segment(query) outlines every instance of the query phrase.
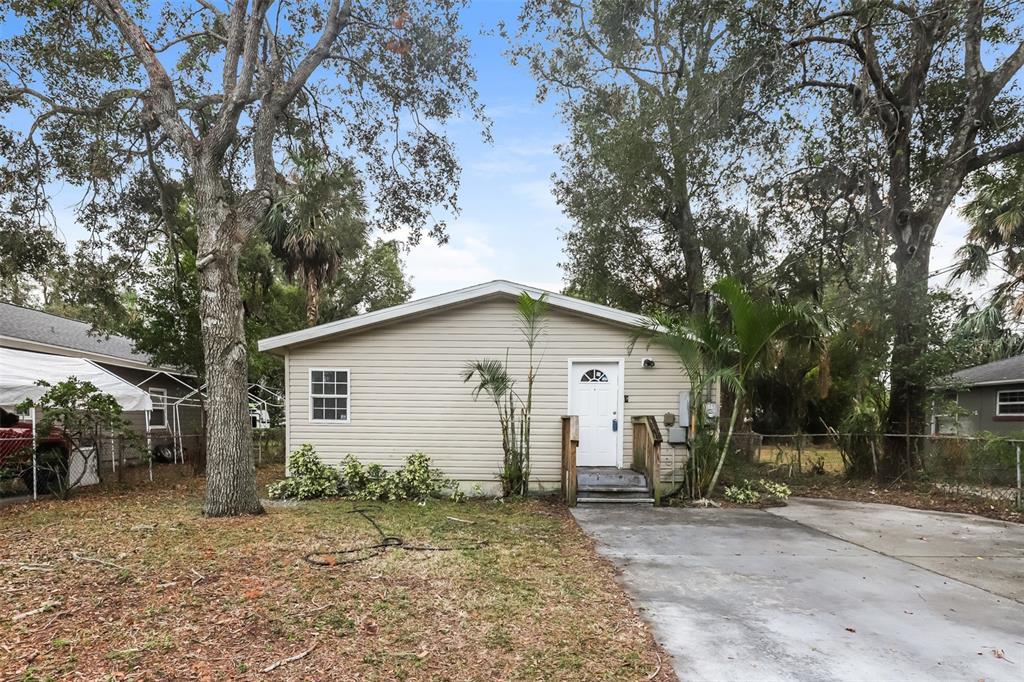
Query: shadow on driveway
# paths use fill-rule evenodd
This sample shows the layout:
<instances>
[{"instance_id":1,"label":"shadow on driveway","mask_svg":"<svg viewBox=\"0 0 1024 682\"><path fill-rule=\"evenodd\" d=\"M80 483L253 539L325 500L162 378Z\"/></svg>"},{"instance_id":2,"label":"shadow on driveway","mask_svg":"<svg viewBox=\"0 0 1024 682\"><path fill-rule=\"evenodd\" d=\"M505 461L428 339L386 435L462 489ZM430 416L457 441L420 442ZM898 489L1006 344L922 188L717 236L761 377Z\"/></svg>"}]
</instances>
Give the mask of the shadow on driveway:
<instances>
[{"instance_id":1,"label":"shadow on driveway","mask_svg":"<svg viewBox=\"0 0 1024 682\"><path fill-rule=\"evenodd\" d=\"M573 511L579 523L598 543L598 549L621 569L620 580L673 658L677 674L684 680L1002 680L1024 680L1024 604L833 536L781 516L757 510L580 507Z\"/></svg>"}]
</instances>

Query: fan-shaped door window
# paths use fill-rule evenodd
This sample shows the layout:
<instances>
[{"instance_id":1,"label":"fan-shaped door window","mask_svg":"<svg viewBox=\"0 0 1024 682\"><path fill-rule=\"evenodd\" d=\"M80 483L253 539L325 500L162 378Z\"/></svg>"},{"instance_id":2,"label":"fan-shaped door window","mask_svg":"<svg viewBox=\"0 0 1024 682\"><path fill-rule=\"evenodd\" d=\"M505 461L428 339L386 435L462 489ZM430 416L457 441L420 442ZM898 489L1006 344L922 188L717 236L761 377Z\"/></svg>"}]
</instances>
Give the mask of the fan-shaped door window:
<instances>
[{"instance_id":1,"label":"fan-shaped door window","mask_svg":"<svg viewBox=\"0 0 1024 682\"><path fill-rule=\"evenodd\" d=\"M608 383L608 377L605 372L598 369L589 369L581 376L581 383Z\"/></svg>"}]
</instances>

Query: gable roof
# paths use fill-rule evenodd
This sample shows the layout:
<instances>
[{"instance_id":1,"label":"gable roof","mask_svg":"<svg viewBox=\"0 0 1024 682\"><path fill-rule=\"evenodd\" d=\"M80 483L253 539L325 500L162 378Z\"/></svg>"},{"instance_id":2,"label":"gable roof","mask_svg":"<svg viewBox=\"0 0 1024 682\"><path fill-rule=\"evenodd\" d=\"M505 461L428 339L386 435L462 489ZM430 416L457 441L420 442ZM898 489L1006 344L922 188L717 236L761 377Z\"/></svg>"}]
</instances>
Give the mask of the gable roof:
<instances>
[{"instance_id":1,"label":"gable roof","mask_svg":"<svg viewBox=\"0 0 1024 682\"><path fill-rule=\"evenodd\" d=\"M334 335L430 312L447 307L458 305L496 296L518 297L523 291L536 298L543 294L550 306L621 325L636 327L643 326L645 320L643 316L576 298L504 280L496 280L489 282L412 301L406 303L305 329L260 340L258 345L259 351L268 351L306 343Z\"/></svg>"},{"instance_id":2,"label":"gable roof","mask_svg":"<svg viewBox=\"0 0 1024 682\"><path fill-rule=\"evenodd\" d=\"M1024 354L958 371L951 375L950 383L973 386L996 385L1014 383L1024 383Z\"/></svg>"},{"instance_id":3,"label":"gable roof","mask_svg":"<svg viewBox=\"0 0 1024 682\"><path fill-rule=\"evenodd\" d=\"M107 335L94 333L91 324L42 311L6 303L0 303L0 347L5 347L66 356L75 356L101 363L135 369L161 370L173 373L184 374L181 370L170 367L157 367L152 365L150 356L136 351L132 340L116 334Z\"/></svg>"}]
</instances>

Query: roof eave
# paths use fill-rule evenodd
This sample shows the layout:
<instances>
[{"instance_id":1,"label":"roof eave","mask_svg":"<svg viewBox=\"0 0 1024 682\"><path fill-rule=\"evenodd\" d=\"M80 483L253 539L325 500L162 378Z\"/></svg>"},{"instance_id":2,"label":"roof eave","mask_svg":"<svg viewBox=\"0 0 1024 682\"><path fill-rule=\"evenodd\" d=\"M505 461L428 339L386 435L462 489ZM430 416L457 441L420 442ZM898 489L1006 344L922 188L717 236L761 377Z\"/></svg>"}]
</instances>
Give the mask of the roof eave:
<instances>
[{"instance_id":1,"label":"roof eave","mask_svg":"<svg viewBox=\"0 0 1024 682\"><path fill-rule=\"evenodd\" d=\"M1017 379L1004 379L980 382L962 381L958 383L953 383L947 386L949 388L967 388L993 386L1016 384L1024 384L1024 378L1019 378Z\"/></svg>"},{"instance_id":2,"label":"roof eave","mask_svg":"<svg viewBox=\"0 0 1024 682\"><path fill-rule=\"evenodd\" d=\"M289 347L318 340L330 336L369 327L499 294L518 296L524 292L534 296L545 295L550 305L566 310L630 327L643 327L646 321L643 316L536 288L503 280L498 280L413 301L388 308L260 340L258 344L258 350L282 353Z\"/></svg>"}]
</instances>

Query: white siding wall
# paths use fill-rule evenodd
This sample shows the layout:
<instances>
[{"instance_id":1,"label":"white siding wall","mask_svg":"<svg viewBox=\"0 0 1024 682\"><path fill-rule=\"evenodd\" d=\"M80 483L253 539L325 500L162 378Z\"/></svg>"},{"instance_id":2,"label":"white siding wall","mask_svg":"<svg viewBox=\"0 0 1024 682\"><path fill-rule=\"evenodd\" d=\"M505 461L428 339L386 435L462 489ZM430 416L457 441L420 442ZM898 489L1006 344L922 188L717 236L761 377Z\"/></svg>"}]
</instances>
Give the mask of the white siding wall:
<instances>
[{"instance_id":1,"label":"white siding wall","mask_svg":"<svg viewBox=\"0 0 1024 682\"><path fill-rule=\"evenodd\" d=\"M518 328L514 300L502 296L291 349L286 361L289 453L304 443L312 443L326 462L336 464L349 452L365 462L397 467L412 452L423 451L446 473L462 481L492 486L503 461L495 406L483 398L474 402L470 386L460 376L468 360L491 358L506 360L525 391L526 347ZM532 478L544 487L558 486L560 471L560 418L568 409L568 359L573 358L624 358L625 366L624 462L627 467L631 459L631 415L677 413L679 393L689 385L678 363L668 351L638 343L631 356L627 354L631 330L552 308L537 354L543 356L535 386L532 437ZM311 368L350 369L350 424L311 423L309 417L309 372ZM685 447L674 451L666 444L663 448L663 472L683 462ZM655 358L656 368L642 368L643 357Z\"/></svg>"}]
</instances>

